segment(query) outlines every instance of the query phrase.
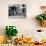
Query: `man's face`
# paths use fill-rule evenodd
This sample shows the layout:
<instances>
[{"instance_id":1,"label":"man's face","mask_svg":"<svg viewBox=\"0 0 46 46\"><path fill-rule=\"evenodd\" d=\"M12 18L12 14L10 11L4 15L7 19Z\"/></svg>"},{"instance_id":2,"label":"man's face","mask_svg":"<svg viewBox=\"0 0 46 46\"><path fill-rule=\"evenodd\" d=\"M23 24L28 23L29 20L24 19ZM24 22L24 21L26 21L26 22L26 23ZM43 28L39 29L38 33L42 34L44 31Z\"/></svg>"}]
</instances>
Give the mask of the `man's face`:
<instances>
[{"instance_id":1,"label":"man's face","mask_svg":"<svg viewBox=\"0 0 46 46\"><path fill-rule=\"evenodd\" d=\"M45 15L46 13L46 8L42 8L42 11Z\"/></svg>"}]
</instances>

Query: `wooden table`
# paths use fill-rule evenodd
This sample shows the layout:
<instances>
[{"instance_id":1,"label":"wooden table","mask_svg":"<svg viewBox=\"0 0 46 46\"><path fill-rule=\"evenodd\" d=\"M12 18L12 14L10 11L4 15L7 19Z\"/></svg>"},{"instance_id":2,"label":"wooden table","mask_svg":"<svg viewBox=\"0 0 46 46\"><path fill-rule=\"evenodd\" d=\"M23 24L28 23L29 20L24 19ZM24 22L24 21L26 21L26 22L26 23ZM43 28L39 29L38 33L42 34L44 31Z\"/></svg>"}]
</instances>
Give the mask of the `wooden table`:
<instances>
[{"instance_id":1,"label":"wooden table","mask_svg":"<svg viewBox=\"0 0 46 46\"><path fill-rule=\"evenodd\" d=\"M17 44L19 45L14 45L17 46L46 46L46 44L37 45L33 44L29 44L25 43L21 45Z\"/></svg>"}]
</instances>

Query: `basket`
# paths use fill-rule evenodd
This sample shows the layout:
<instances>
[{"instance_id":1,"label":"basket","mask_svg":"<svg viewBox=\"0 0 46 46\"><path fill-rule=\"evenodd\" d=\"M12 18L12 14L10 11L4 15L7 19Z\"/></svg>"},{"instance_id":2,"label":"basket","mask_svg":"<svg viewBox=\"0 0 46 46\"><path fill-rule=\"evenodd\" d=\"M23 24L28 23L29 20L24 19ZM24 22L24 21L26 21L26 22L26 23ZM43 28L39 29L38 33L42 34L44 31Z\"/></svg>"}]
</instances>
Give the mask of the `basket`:
<instances>
[{"instance_id":1,"label":"basket","mask_svg":"<svg viewBox=\"0 0 46 46\"><path fill-rule=\"evenodd\" d=\"M46 27L46 20L44 20L40 22L42 27Z\"/></svg>"}]
</instances>

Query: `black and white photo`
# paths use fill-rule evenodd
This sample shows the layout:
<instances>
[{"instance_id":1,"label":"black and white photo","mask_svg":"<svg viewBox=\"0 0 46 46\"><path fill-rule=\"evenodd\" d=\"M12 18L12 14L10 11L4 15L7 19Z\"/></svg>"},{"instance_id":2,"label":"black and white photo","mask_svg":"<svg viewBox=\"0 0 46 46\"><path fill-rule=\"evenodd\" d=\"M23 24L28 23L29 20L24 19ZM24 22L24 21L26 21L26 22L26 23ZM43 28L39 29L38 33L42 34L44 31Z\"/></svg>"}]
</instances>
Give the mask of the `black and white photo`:
<instances>
[{"instance_id":1,"label":"black and white photo","mask_svg":"<svg viewBox=\"0 0 46 46\"><path fill-rule=\"evenodd\" d=\"M8 15L11 17L19 17L26 18L26 5L24 4L16 4L9 6Z\"/></svg>"}]
</instances>

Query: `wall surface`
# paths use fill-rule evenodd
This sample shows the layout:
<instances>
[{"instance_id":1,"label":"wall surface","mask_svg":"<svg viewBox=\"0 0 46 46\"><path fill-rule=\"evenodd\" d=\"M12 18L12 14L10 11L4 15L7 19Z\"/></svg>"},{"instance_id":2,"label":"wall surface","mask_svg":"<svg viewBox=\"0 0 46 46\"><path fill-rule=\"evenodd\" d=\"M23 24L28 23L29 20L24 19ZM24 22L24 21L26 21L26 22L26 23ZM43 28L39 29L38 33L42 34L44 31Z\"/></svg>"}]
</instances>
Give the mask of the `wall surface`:
<instances>
[{"instance_id":1,"label":"wall surface","mask_svg":"<svg viewBox=\"0 0 46 46\"><path fill-rule=\"evenodd\" d=\"M0 34L4 34L4 29L6 25L15 25L17 27L18 31L19 31L18 36L21 36L23 33L24 36L28 36L28 37L32 35L32 34L36 34L36 29L41 29L46 30L46 29L39 26L35 18L36 15L41 13L40 6L45 5L46 5L46 0L0 0ZM17 18L13 19L15 18L10 19L8 16L8 6L13 4L26 4L27 8L27 18L25 19L15 19ZM41 36L40 35L40 37L41 37Z\"/></svg>"}]
</instances>

